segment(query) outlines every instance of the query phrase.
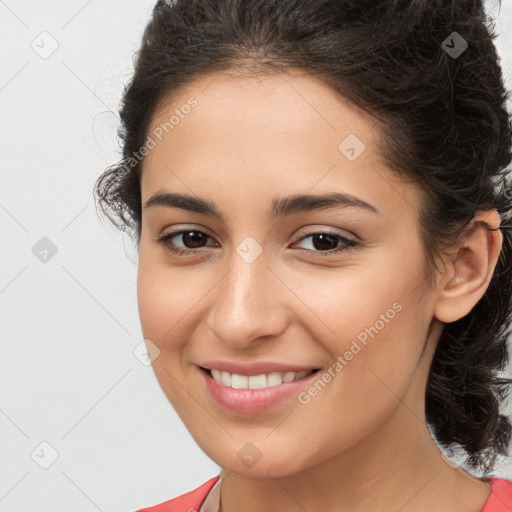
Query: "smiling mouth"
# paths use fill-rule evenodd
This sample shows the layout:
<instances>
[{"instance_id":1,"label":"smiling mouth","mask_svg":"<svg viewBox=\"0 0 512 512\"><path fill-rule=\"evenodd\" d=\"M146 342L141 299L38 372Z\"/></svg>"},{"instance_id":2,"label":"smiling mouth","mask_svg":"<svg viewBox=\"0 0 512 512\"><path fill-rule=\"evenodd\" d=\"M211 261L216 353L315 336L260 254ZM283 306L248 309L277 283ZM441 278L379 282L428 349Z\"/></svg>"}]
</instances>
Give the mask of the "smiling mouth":
<instances>
[{"instance_id":1,"label":"smiling mouth","mask_svg":"<svg viewBox=\"0 0 512 512\"><path fill-rule=\"evenodd\" d=\"M319 371L319 369L307 370L296 372L273 372L250 376L201 367L199 368L211 378L222 385L236 389L262 389L280 386L280 385L303 379Z\"/></svg>"}]
</instances>

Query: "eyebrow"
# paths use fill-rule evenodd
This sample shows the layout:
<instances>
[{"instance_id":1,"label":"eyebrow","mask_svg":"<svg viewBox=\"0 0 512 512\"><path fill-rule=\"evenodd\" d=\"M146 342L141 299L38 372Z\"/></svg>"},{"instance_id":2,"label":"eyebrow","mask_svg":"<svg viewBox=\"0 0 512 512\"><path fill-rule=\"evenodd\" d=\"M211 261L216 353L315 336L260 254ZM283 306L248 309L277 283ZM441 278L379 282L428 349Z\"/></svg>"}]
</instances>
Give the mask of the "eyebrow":
<instances>
[{"instance_id":1,"label":"eyebrow","mask_svg":"<svg viewBox=\"0 0 512 512\"><path fill-rule=\"evenodd\" d=\"M272 200L269 215L274 218L287 216L295 213L334 208L357 207L376 214L381 215L380 210L374 206L356 197L349 194L334 192L318 195L299 194L282 197L275 196ZM156 206L161 206L177 208L213 217L225 223L223 215L214 202L209 201L196 197L184 194L163 192L158 192L148 199L144 205L144 209Z\"/></svg>"}]
</instances>

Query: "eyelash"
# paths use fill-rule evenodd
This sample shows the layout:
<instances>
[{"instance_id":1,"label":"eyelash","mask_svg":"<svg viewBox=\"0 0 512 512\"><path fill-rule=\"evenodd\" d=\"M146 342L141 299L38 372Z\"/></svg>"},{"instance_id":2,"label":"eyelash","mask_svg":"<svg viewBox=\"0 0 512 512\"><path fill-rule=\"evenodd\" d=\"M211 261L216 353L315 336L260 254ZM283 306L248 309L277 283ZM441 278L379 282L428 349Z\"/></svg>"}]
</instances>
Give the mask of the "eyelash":
<instances>
[{"instance_id":1,"label":"eyelash","mask_svg":"<svg viewBox=\"0 0 512 512\"><path fill-rule=\"evenodd\" d=\"M329 256L343 252L353 250L360 245L360 242L342 236L336 233L332 233L328 231L321 231L307 234L299 239L296 243L315 235L324 234L338 239L343 245L334 249L323 251L304 249L296 249L305 254L316 253L321 257ZM163 245L164 249L179 256L185 256L194 253L204 252L204 248L196 249L189 249L177 248L169 243L169 240L179 235L190 232L201 233L208 236L206 233L198 230L192 230L181 230L169 233L157 239L157 242Z\"/></svg>"}]
</instances>

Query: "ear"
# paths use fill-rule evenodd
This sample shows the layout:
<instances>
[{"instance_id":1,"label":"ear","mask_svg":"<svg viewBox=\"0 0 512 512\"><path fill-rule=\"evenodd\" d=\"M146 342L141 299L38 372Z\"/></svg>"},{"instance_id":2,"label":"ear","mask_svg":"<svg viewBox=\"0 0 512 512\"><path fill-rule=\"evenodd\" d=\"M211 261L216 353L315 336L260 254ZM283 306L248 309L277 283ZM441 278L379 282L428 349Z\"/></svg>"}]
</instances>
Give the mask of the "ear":
<instances>
[{"instance_id":1,"label":"ear","mask_svg":"<svg viewBox=\"0 0 512 512\"><path fill-rule=\"evenodd\" d=\"M458 320L468 314L485 293L493 274L502 247L503 235L499 229L500 223L500 215L496 209L477 213L455 255L445 262L445 271L439 281L437 297L434 306L434 316L442 322L449 323Z\"/></svg>"}]
</instances>

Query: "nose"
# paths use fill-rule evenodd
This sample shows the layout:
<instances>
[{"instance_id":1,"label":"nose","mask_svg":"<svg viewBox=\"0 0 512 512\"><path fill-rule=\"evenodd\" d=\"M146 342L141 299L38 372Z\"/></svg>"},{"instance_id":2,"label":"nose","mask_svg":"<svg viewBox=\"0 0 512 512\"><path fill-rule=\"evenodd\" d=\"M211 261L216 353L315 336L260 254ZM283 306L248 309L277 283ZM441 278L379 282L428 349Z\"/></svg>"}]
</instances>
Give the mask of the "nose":
<instances>
[{"instance_id":1,"label":"nose","mask_svg":"<svg viewBox=\"0 0 512 512\"><path fill-rule=\"evenodd\" d=\"M234 251L227 272L214 289L208 320L208 325L211 331L227 345L233 348L245 348L270 337L277 337L286 329L288 318L285 305L286 298L285 294L291 294L269 266L269 260L262 254L250 263Z\"/></svg>"}]
</instances>

